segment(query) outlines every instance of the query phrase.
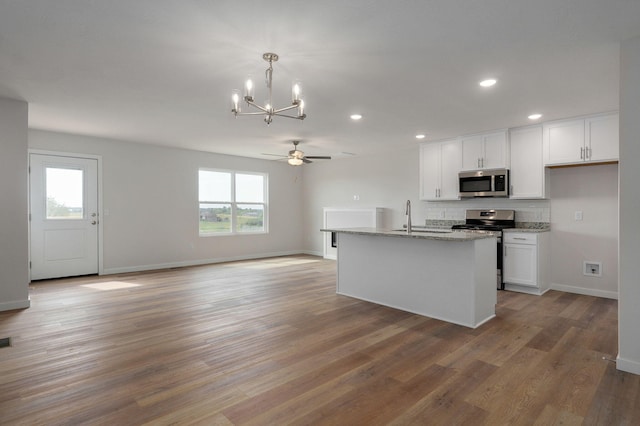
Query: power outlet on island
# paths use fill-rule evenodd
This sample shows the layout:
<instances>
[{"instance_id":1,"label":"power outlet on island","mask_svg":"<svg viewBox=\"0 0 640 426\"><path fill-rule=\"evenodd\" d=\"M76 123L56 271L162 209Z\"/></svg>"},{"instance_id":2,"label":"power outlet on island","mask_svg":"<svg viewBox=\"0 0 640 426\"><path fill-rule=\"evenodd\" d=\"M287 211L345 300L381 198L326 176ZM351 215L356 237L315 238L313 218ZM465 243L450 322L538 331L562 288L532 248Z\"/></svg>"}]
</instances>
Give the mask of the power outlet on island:
<instances>
[{"instance_id":1,"label":"power outlet on island","mask_svg":"<svg viewBox=\"0 0 640 426\"><path fill-rule=\"evenodd\" d=\"M583 275L588 276L602 277L602 266L601 262L587 261L586 260L583 264Z\"/></svg>"}]
</instances>

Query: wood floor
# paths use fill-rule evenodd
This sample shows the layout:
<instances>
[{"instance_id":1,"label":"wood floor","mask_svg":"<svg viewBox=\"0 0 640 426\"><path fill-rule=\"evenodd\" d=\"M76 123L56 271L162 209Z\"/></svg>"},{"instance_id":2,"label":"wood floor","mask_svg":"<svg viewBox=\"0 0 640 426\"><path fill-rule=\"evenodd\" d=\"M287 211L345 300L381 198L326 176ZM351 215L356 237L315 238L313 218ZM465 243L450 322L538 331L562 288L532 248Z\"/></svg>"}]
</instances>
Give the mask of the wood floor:
<instances>
[{"instance_id":1,"label":"wood floor","mask_svg":"<svg viewBox=\"0 0 640 426\"><path fill-rule=\"evenodd\" d=\"M257 425L312 424L355 425L472 425L533 424L640 425L640 376L617 371L613 360L617 351L617 301L552 291L541 297L499 291L498 317L474 330L352 299L335 294L335 263L311 256L293 256L142 273L45 281L31 285L31 309L0 313L0 337L12 337L12 347L0 348L0 424L56 425L63 424L132 425L146 424Z\"/></svg>"}]
</instances>

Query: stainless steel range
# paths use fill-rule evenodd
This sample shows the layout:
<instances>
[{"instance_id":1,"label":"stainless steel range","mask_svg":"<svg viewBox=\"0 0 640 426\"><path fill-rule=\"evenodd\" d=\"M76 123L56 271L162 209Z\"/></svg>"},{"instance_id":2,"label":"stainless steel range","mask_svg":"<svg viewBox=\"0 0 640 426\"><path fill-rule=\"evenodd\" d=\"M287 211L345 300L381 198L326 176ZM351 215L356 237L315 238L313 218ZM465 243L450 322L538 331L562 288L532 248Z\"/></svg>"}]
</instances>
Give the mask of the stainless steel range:
<instances>
[{"instance_id":1,"label":"stainless steel range","mask_svg":"<svg viewBox=\"0 0 640 426\"><path fill-rule=\"evenodd\" d=\"M502 279L502 230L515 227L515 210L483 210L471 209L466 211L466 217L465 224L451 226L453 230L462 230L470 232L492 232L496 234L497 242L497 288L504 291L504 283Z\"/></svg>"}]
</instances>

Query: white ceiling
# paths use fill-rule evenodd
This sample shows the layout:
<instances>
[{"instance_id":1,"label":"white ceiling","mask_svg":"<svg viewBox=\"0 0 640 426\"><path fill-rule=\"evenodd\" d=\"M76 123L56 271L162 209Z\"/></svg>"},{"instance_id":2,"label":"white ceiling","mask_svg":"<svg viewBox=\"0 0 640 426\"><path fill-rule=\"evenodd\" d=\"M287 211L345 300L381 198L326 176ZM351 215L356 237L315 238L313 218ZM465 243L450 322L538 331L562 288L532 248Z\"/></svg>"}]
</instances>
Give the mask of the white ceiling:
<instances>
[{"instance_id":1,"label":"white ceiling","mask_svg":"<svg viewBox=\"0 0 640 426\"><path fill-rule=\"evenodd\" d=\"M317 1L135 0L0 0L0 96L29 101L29 127L259 158L271 158L260 153L287 153L292 139L302 139L301 149L308 155L369 155L416 144L415 133L426 133L428 141L469 133L528 124L528 114L540 111L546 120L618 109L619 41L640 35L640 0L321 0ZM257 117L232 118L230 99L232 89L240 89L248 73L256 77L256 101L265 100L266 91L261 78L268 64L261 59L264 52L276 52L281 58L274 66L274 104L278 107L288 105L292 80L302 80L307 117L303 122L276 117L269 128ZM482 89L476 82L491 75L499 81L493 89ZM348 119L354 111L365 116L359 123Z\"/></svg>"}]
</instances>

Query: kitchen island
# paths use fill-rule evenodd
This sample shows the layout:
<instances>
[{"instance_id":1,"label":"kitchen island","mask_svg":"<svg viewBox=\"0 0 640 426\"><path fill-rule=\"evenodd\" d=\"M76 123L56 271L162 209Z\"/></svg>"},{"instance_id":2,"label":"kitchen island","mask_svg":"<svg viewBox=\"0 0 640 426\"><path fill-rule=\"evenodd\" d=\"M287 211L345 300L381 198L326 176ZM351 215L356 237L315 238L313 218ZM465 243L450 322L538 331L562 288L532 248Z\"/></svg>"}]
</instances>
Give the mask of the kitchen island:
<instances>
[{"instance_id":1,"label":"kitchen island","mask_svg":"<svg viewBox=\"0 0 640 426\"><path fill-rule=\"evenodd\" d=\"M492 234L482 234L459 231L415 231L411 232L370 228L351 228L347 229L322 229L323 232L336 232L338 249L337 262L337 293L468 327L475 328L494 317L497 299L496 284L496 237Z\"/></svg>"}]
</instances>

